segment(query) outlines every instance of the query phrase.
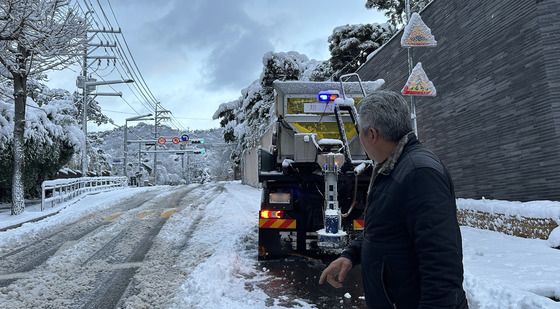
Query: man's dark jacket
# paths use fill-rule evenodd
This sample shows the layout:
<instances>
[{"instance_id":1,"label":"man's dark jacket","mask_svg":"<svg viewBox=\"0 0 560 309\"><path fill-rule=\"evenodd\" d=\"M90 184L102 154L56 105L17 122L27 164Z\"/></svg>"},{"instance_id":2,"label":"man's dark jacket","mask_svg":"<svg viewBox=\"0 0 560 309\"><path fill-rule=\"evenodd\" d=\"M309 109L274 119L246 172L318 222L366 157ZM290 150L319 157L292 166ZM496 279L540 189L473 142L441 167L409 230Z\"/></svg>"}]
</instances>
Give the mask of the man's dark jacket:
<instances>
[{"instance_id":1,"label":"man's dark jacket","mask_svg":"<svg viewBox=\"0 0 560 309\"><path fill-rule=\"evenodd\" d=\"M456 205L453 185L449 173L437 157L427 149L412 134L393 167L380 173L373 179L368 196L368 204L365 211L365 225L363 239L353 242L341 255L351 259L354 265L361 263L364 291L368 307L373 309L394 308L468 308L463 288L462 241L456 215Z\"/></svg>"}]
</instances>

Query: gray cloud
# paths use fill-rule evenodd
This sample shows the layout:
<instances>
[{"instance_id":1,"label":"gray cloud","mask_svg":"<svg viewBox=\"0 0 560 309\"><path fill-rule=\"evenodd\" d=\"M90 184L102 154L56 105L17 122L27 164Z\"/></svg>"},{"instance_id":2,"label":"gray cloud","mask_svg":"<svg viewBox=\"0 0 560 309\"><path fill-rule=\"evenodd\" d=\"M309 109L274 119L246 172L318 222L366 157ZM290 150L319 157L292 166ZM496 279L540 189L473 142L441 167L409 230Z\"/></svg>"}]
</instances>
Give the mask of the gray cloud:
<instances>
[{"instance_id":1,"label":"gray cloud","mask_svg":"<svg viewBox=\"0 0 560 309\"><path fill-rule=\"evenodd\" d=\"M165 16L151 22L147 30L148 36L157 40L171 53L179 53L181 49L207 51L208 62L204 74L206 78L205 85L208 88L218 89L227 87L240 88L245 86L257 76L261 66L261 58L264 53L273 49L268 33L270 28L250 18L243 9L242 1L229 1L225 0L213 1L198 0L198 1L175 1L173 7Z\"/></svg>"}]
</instances>

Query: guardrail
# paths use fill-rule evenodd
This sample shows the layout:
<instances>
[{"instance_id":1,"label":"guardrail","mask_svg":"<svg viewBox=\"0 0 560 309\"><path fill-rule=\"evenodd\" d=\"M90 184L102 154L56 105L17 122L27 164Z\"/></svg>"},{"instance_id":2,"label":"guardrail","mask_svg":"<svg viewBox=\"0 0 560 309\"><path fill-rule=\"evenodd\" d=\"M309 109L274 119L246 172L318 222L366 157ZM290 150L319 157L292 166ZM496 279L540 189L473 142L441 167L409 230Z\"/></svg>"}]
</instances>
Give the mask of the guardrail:
<instances>
[{"instance_id":1,"label":"guardrail","mask_svg":"<svg viewBox=\"0 0 560 309\"><path fill-rule=\"evenodd\" d=\"M128 187L128 181L126 177L81 177L83 178L63 179L50 180L42 182L42 188L41 211L46 207L49 202L51 207L53 207L57 204L72 200L82 195L103 191L115 188Z\"/></svg>"}]
</instances>

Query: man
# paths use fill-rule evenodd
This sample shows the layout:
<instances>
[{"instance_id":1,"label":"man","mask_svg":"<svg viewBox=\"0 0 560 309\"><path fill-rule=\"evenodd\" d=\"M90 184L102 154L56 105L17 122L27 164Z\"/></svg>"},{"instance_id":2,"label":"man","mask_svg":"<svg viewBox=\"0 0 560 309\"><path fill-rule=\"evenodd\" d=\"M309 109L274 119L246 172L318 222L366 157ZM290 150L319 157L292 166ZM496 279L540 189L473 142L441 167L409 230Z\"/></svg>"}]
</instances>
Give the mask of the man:
<instances>
[{"instance_id":1,"label":"man","mask_svg":"<svg viewBox=\"0 0 560 309\"><path fill-rule=\"evenodd\" d=\"M327 281L336 288L340 288L351 266L361 263L364 290L367 306L371 308L468 308L465 293L463 289L462 240L456 216L455 194L449 173L438 158L418 141L411 128L408 105L399 94L387 91L376 91L362 100L359 115L360 141L368 156L376 162L369 188L366 207L364 211L365 224L363 239L355 241L334 261L324 270L320 278L320 285Z\"/></svg>"}]
</instances>

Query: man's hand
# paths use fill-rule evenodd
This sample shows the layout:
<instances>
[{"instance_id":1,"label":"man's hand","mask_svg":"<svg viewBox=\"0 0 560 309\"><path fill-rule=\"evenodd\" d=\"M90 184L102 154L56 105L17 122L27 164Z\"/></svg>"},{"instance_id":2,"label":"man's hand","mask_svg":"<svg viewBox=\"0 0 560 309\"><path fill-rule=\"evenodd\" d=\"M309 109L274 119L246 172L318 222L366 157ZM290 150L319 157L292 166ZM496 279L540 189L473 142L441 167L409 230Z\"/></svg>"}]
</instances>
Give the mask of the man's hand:
<instances>
[{"instance_id":1,"label":"man's hand","mask_svg":"<svg viewBox=\"0 0 560 309\"><path fill-rule=\"evenodd\" d=\"M331 285L336 288L341 288L347 274L353 266L351 260L347 258L343 257L339 257L339 258L330 263L328 267L323 271L320 277L319 284L324 284L325 280Z\"/></svg>"}]
</instances>

